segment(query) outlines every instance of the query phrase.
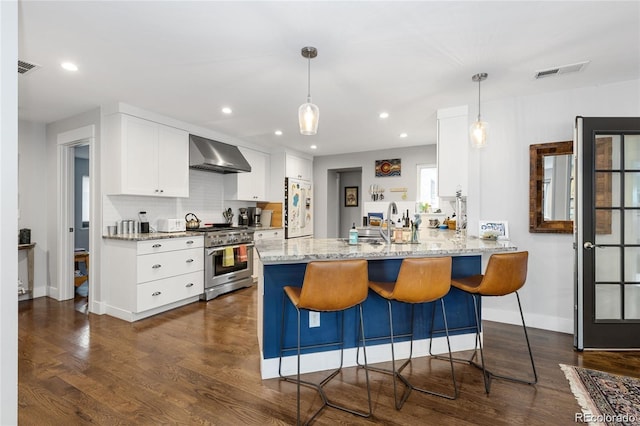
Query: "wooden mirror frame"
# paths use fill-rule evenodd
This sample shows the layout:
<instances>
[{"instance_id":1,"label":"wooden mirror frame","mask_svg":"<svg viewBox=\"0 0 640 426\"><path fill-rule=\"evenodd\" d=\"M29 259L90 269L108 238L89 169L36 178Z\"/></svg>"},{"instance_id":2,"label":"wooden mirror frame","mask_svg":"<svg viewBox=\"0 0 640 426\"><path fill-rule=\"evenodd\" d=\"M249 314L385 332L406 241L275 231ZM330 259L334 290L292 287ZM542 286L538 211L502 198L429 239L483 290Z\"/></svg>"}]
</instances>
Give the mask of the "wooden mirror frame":
<instances>
[{"instance_id":1,"label":"wooden mirror frame","mask_svg":"<svg viewBox=\"0 0 640 426\"><path fill-rule=\"evenodd\" d=\"M549 155L560 155L573 154L573 141L565 141L561 142L556 142L530 145L530 195L529 218L529 233L573 233L573 220L544 220L543 209L544 158Z\"/></svg>"}]
</instances>

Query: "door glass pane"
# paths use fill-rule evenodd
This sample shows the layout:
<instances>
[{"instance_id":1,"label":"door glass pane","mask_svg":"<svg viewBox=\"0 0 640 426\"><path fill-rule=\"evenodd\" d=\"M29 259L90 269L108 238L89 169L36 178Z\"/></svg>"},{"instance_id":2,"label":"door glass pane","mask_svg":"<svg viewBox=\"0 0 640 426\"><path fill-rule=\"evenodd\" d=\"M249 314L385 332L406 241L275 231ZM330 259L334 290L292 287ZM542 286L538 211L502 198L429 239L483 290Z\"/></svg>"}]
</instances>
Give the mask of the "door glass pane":
<instances>
[{"instance_id":1,"label":"door glass pane","mask_svg":"<svg viewBox=\"0 0 640 426\"><path fill-rule=\"evenodd\" d=\"M619 210L596 210L596 227L595 244L622 244L620 220L621 214Z\"/></svg>"},{"instance_id":2,"label":"door glass pane","mask_svg":"<svg viewBox=\"0 0 640 426\"><path fill-rule=\"evenodd\" d=\"M640 170L640 135L626 135L625 138L625 146L624 144L625 152L624 154L625 158L624 165L625 163L625 169L632 170Z\"/></svg>"},{"instance_id":3,"label":"door glass pane","mask_svg":"<svg viewBox=\"0 0 640 426\"><path fill-rule=\"evenodd\" d=\"M625 260L625 269L624 282L635 282L640 283L640 247L627 247L624 252Z\"/></svg>"},{"instance_id":4,"label":"door glass pane","mask_svg":"<svg viewBox=\"0 0 640 426\"><path fill-rule=\"evenodd\" d=\"M599 170L620 170L620 149L621 145L620 141L621 139L620 135L599 135L596 139L596 149L595 168Z\"/></svg>"},{"instance_id":5,"label":"door glass pane","mask_svg":"<svg viewBox=\"0 0 640 426\"><path fill-rule=\"evenodd\" d=\"M640 207L640 172L626 172L625 175L625 207Z\"/></svg>"},{"instance_id":6,"label":"door glass pane","mask_svg":"<svg viewBox=\"0 0 640 426\"><path fill-rule=\"evenodd\" d=\"M595 278L596 282L619 282L621 277L620 268L620 258L621 248L615 247L607 247L605 248L594 248L595 254Z\"/></svg>"},{"instance_id":7,"label":"door glass pane","mask_svg":"<svg viewBox=\"0 0 640 426\"><path fill-rule=\"evenodd\" d=\"M640 244L640 210L625 210L625 244Z\"/></svg>"},{"instance_id":8,"label":"door glass pane","mask_svg":"<svg viewBox=\"0 0 640 426\"><path fill-rule=\"evenodd\" d=\"M640 319L640 285L626 285L625 288L625 319Z\"/></svg>"},{"instance_id":9,"label":"door glass pane","mask_svg":"<svg viewBox=\"0 0 640 426\"><path fill-rule=\"evenodd\" d=\"M596 207L620 207L620 173L596 172L595 175L595 203Z\"/></svg>"},{"instance_id":10,"label":"door glass pane","mask_svg":"<svg viewBox=\"0 0 640 426\"><path fill-rule=\"evenodd\" d=\"M595 315L597 320L610 319L621 319L620 289L620 285L596 285L596 289L595 296L596 300L595 307Z\"/></svg>"}]
</instances>

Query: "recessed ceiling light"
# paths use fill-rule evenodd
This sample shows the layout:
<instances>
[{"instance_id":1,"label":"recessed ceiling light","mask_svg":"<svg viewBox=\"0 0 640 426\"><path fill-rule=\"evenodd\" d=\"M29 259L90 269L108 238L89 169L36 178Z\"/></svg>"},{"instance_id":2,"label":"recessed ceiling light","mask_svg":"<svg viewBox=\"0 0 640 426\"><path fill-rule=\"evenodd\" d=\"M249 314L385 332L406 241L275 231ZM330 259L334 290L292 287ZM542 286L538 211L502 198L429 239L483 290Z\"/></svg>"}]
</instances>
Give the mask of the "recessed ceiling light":
<instances>
[{"instance_id":1,"label":"recessed ceiling light","mask_svg":"<svg viewBox=\"0 0 640 426\"><path fill-rule=\"evenodd\" d=\"M316 145L311 145L310 148L314 150L318 148L317 147Z\"/></svg>"},{"instance_id":2,"label":"recessed ceiling light","mask_svg":"<svg viewBox=\"0 0 640 426\"><path fill-rule=\"evenodd\" d=\"M389 113L387 112L382 112L379 114L379 118L384 119L388 118L389 117Z\"/></svg>"},{"instance_id":3,"label":"recessed ceiling light","mask_svg":"<svg viewBox=\"0 0 640 426\"><path fill-rule=\"evenodd\" d=\"M73 63L69 62L64 62L60 64L62 68L68 71L78 71L78 67Z\"/></svg>"},{"instance_id":4,"label":"recessed ceiling light","mask_svg":"<svg viewBox=\"0 0 640 426\"><path fill-rule=\"evenodd\" d=\"M276 130L274 133L275 135L280 136L284 133L280 130Z\"/></svg>"},{"instance_id":5,"label":"recessed ceiling light","mask_svg":"<svg viewBox=\"0 0 640 426\"><path fill-rule=\"evenodd\" d=\"M405 138L408 137L408 134L403 132L404 133L400 133L399 137L401 138Z\"/></svg>"},{"instance_id":6,"label":"recessed ceiling light","mask_svg":"<svg viewBox=\"0 0 640 426\"><path fill-rule=\"evenodd\" d=\"M223 107L222 110L223 113L226 114L230 114L232 113L232 109L228 107Z\"/></svg>"}]
</instances>

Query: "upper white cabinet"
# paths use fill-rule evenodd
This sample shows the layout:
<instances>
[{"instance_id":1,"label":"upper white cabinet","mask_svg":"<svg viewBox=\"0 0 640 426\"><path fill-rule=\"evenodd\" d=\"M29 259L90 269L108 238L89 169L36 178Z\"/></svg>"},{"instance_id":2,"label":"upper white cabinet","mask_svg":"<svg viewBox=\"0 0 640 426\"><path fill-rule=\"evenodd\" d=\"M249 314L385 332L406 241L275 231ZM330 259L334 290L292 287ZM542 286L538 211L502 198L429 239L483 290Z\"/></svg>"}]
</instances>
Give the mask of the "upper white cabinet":
<instances>
[{"instance_id":1,"label":"upper white cabinet","mask_svg":"<svg viewBox=\"0 0 640 426\"><path fill-rule=\"evenodd\" d=\"M270 155L259 151L242 147L238 148L250 165L252 170L251 172L245 172L225 174L224 179L225 199L230 200L257 201L267 201L267 183L269 175L269 169Z\"/></svg>"},{"instance_id":2,"label":"upper white cabinet","mask_svg":"<svg viewBox=\"0 0 640 426\"><path fill-rule=\"evenodd\" d=\"M312 161L304 158L298 157L294 155L287 153L285 156L285 177L295 178L312 181L313 179L313 168Z\"/></svg>"},{"instance_id":3,"label":"upper white cabinet","mask_svg":"<svg viewBox=\"0 0 640 426\"><path fill-rule=\"evenodd\" d=\"M468 179L468 162L469 140L468 105L437 110L437 137L438 197L455 197L457 188L462 190L463 195L467 195L469 190Z\"/></svg>"},{"instance_id":4,"label":"upper white cabinet","mask_svg":"<svg viewBox=\"0 0 640 426\"><path fill-rule=\"evenodd\" d=\"M107 193L112 194L144 195L170 197L189 197L189 159L188 132L175 128L121 113L117 113L105 117L105 137L104 145L109 169L107 176Z\"/></svg>"}]
</instances>

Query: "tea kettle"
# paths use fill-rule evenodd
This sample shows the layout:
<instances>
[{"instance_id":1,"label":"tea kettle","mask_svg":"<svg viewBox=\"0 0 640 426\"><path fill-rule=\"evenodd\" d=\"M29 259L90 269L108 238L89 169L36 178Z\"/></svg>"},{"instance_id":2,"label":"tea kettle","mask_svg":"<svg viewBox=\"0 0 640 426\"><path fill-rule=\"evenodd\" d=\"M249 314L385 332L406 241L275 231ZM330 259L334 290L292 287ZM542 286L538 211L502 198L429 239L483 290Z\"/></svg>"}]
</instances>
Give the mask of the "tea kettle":
<instances>
[{"instance_id":1,"label":"tea kettle","mask_svg":"<svg viewBox=\"0 0 640 426\"><path fill-rule=\"evenodd\" d=\"M198 229L200 225L200 221L195 214L191 213L187 213L185 216L186 225L186 229ZM191 219L189 218L192 217Z\"/></svg>"}]
</instances>

